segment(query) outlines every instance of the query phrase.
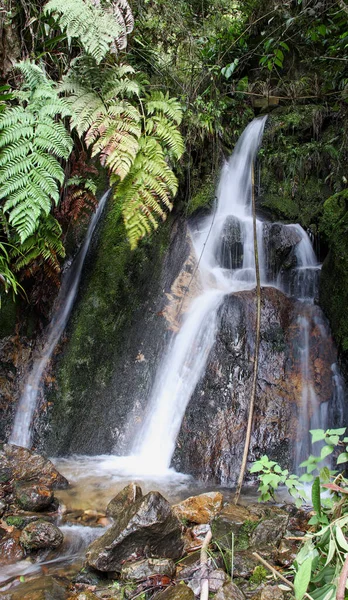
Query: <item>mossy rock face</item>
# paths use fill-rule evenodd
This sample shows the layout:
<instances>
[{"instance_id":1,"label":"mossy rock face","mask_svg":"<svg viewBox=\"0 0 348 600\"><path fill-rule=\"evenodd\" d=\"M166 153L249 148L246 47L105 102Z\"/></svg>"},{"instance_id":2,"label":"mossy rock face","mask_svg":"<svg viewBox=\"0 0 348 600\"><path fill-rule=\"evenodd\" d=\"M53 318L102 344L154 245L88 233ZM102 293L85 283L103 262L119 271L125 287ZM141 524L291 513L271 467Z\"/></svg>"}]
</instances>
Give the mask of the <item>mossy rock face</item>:
<instances>
[{"instance_id":1,"label":"mossy rock face","mask_svg":"<svg viewBox=\"0 0 348 600\"><path fill-rule=\"evenodd\" d=\"M44 416L37 425L36 441L42 444L48 454L62 454L74 452L92 454L114 451L127 451L126 443L133 438L129 431L138 424L143 415L142 408L146 402L156 367L163 353L169 334L166 321L161 312L172 282L177 275L184 260L187 247L185 240L185 225L174 223L172 219L160 227L150 238L143 241L135 251L130 250L119 211L110 200L97 239L93 241L85 265L78 297L67 330L67 341L62 347L53 370L55 385L45 392L46 400L52 403L49 415ZM177 240L174 244L174 254L167 254L171 234ZM130 413L134 419L128 420ZM44 424L48 420L49 428Z\"/></svg>"},{"instance_id":2,"label":"mossy rock face","mask_svg":"<svg viewBox=\"0 0 348 600\"><path fill-rule=\"evenodd\" d=\"M320 302L329 319L336 340L344 354L348 357L348 315L347 311L348 301L348 189L332 196L326 200L321 221L321 230L329 241L329 252L322 268L320 291Z\"/></svg>"}]
</instances>

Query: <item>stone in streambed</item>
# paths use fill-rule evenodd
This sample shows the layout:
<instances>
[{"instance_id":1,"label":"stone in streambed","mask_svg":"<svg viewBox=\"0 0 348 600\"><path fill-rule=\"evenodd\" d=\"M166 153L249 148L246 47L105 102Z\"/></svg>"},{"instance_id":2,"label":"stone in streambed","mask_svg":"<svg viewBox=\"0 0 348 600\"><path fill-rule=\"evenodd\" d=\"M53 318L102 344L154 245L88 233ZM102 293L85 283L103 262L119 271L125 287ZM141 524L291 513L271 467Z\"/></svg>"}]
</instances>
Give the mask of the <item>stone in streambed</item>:
<instances>
[{"instance_id":1,"label":"stone in streambed","mask_svg":"<svg viewBox=\"0 0 348 600\"><path fill-rule=\"evenodd\" d=\"M89 546L86 557L88 565L96 570L109 572L114 571L120 572L124 561L128 560L131 556L159 558L170 558L177 559L181 557L183 550L183 541L181 535L181 527L168 502L159 492L151 492L133 503L122 513L117 521L103 536L96 540Z\"/></svg>"},{"instance_id":2,"label":"stone in streambed","mask_svg":"<svg viewBox=\"0 0 348 600\"><path fill-rule=\"evenodd\" d=\"M19 585L13 589L0 593L0 600L66 600L68 597L68 593L64 585L54 577L48 576L41 576Z\"/></svg>"},{"instance_id":3,"label":"stone in streambed","mask_svg":"<svg viewBox=\"0 0 348 600\"><path fill-rule=\"evenodd\" d=\"M62 544L64 537L60 529L53 524L45 521L35 521L26 526L23 530L20 536L20 543L26 550L51 549L59 547Z\"/></svg>"},{"instance_id":4,"label":"stone in streambed","mask_svg":"<svg viewBox=\"0 0 348 600\"><path fill-rule=\"evenodd\" d=\"M107 506L106 511L106 515L112 517L115 521L121 516L125 509L129 507L129 505L133 504L143 496L142 491L140 487L134 483L131 483L124 488L111 500Z\"/></svg>"},{"instance_id":5,"label":"stone in streambed","mask_svg":"<svg viewBox=\"0 0 348 600\"><path fill-rule=\"evenodd\" d=\"M262 587L260 600L283 600L284 596L283 592L279 586L275 585L266 585L263 589Z\"/></svg>"},{"instance_id":6,"label":"stone in streambed","mask_svg":"<svg viewBox=\"0 0 348 600\"><path fill-rule=\"evenodd\" d=\"M245 600L245 597L242 591L233 583L229 582L221 587L218 591L214 597L214 600Z\"/></svg>"},{"instance_id":7,"label":"stone in streambed","mask_svg":"<svg viewBox=\"0 0 348 600\"><path fill-rule=\"evenodd\" d=\"M52 490L45 485L28 482L20 482L15 482L14 491L17 504L24 510L38 512L46 509L54 502L54 496Z\"/></svg>"},{"instance_id":8,"label":"stone in streambed","mask_svg":"<svg viewBox=\"0 0 348 600\"><path fill-rule=\"evenodd\" d=\"M212 526L213 539L218 539L221 547L227 550L231 550L232 538L232 532L234 535L235 550L246 550L250 545L249 541L251 533L259 521L259 517L251 513L247 508L233 504L227 504L213 521Z\"/></svg>"},{"instance_id":9,"label":"stone in streambed","mask_svg":"<svg viewBox=\"0 0 348 600\"><path fill-rule=\"evenodd\" d=\"M180 584L173 586L168 587L167 589L153 596L153 600L194 600L194 594L192 590L185 584L181 582Z\"/></svg>"},{"instance_id":10,"label":"stone in streambed","mask_svg":"<svg viewBox=\"0 0 348 600\"><path fill-rule=\"evenodd\" d=\"M285 511L277 507L273 507L269 518L263 518L253 531L250 541L250 545L255 548L262 548L269 545L272 546L277 546L284 535L289 521L289 514Z\"/></svg>"},{"instance_id":11,"label":"stone in streambed","mask_svg":"<svg viewBox=\"0 0 348 600\"><path fill-rule=\"evenodd\" d=\"M173 506L172 509L174 513L180 521L196 523L197 524L204 524L208 523L221 511L223 504L223 495L219 492L209 492L197 496L193 496L188 498L182 502Z\"/></svg>"},{"instance_id":12,"label":"stone in streambed","mask_svg":"<svg viewBox=\"0 0 348 600\"><path fill-rule=\"evenodd\" d=\"M14 531L11 533L5 533L3 537L1 537L0 542L0 565L4 565L13 563L18 561L24 558L25 554L23 549L20 544L18 531ZM1 532L4 530L0 530Z\"/></svg>"},{"instance_id":13,"label":"stone in streambed","mask_svg":"<svg viewBox=\"0 0 348 600\"><path fill-rule=\"evenodd\" d=\"M175 562L171 559L160 559L151 558L138 561L126 563L122 566L121 575L121 580L142 581L154 575L158 575L165 576L170 578L174 577L176 571Z\"/></svg>"},{"instance_id":14,"label":"stone in streambed","mask_svg":"<svg viewBox=\"0 0 348 600\"><path fill-rule=\"evenodd\" d=\"M18 446L9 444L5 444L3 450L0 454L0 460L3 467L10 475L10 478L16 481L29 481L45 485L51 489L66 489L69 485L68 480L58 472L51 461L25 448Z\"/></svg>"}]
</instances>

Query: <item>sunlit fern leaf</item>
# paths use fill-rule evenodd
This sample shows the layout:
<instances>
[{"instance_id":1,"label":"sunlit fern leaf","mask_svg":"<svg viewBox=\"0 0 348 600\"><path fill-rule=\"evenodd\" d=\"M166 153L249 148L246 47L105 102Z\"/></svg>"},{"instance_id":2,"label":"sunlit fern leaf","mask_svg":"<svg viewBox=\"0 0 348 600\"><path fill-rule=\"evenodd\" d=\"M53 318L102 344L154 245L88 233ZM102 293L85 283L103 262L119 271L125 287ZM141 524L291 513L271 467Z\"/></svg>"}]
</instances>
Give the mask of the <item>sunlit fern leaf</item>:
<instances>
[{"instance_id":1,"label":"sunlit fern leaf","mask_svg":"<svg viewBox=\"0 0 348 600\"><path fill-rule=\"evenodd\" d=\"M182 108L179 102L176 98L170 98L168 93L164 94L160 91L155 91L148 96L146 100L146 110L148 115L155 115L153 114L161 115L165 115L169 119L178 125L180 125L182 118Z\"/></svg>"},{"instance_id":2,"label":"sunlit fern leaf","mask_svg":"<svg viewBox=\"0 0 348 600\"><path fill-rule=\"evenodd\" d=\"M67 94L66 100L70 105L72 113L71 125L81 135L85 134L85 139L87 146L92 148L92 156L99 155L101 163L122 179L127 175L138 151L138 140L141 134L141 117L138 109L124 98L128 95L132 96L138 92L137 84L128 78L128 74L133 72L132 68L107 67L99 70L96 82L90 74L94 72L94 67L85 61L77 61L71 71L65 79L61 87L62 92ZM100 70L105 76L100 78ZM81 84L81 71L84 84Z\"/></svg>"},{"instance_id":3,"label":"sunlit fern leaf","mask_svg":"<svg viewBox=\"0 0 348 600\"><path fill-rule=\"evenodd\" d=\"M148 134L151 134L159 140L167 149L174 159L179 159L182 155L185 148L184 142L181 134L176 125L164 116L156 116L156 115L146 119L145 129Z\"/></svg>"},{"instance_id":4,"label":"sunlit fern leaf","mask_svg":"<svg viewBox=\"0 0 348 600\"><path fill-rule=\"evenodd\" d=\"M177 192L177 180L174 174L166 162L162 147L153 137L143 137L140 141L140 149L134 162L126 178L118 185L114 196L122 205L122 213L131 248L135 248L141 238L158 227L158 219L165 220L166 216L165 208L171 210L172 206L171 197Z\"/></svg>"},{"instance_id":5,"label":"sunlit fern leaf","mask_svg":"<svg viewBox=\"0 0 348 600\"><path fill-rule=\"evenodd\" d=\"M116 53L118 49L124 49L127 44L127 35L132 32L134 25L134 18L129 4L127 0L112 0L108 2L104 2L101 6L100 0L91 0L94 5L100 7L102 6L103 10L121 26L121 34L113 41L112 50Z\"/></svg>"},{"instance_id":6,"label":"sunlit fern leaf","mask_svg":"<svg viewBox=\"0 0 348 600\"><path fill-rule=\"evenodd\" d=\"M64 181L64 172L57 159L67 159L72 149L72 141L63 124L57 120L58 115L65 116L69 113L68 106L65 100L59 98L54 85L37 65L25 61L17 65L23 76L21 96L26 101L22 105L8 109L0 114L0 199L4 202L3 209L8 215L9 222L19 234L21 244L39 228L41 217L47 216L53 204L57 204L59 200L59 185Z\"/></svg>"},{"instance_id":7,"label":"sunlit fern leaf","mask_svg":"<svg viewBox=\"0 0 348 600\"><path fill-rule=\"evenodd\" d=\"M49 0L44 9L45 14L52 14L57 21L60 28L65 31L68 37L77 39L87 53L89 53L99 64L109 51L117 53L118 48L125 48L127 41L127 34L133 29L133 18L131 10L126 0L117 0L101 4L99 0Z\"/></svg>"}]
</instances>

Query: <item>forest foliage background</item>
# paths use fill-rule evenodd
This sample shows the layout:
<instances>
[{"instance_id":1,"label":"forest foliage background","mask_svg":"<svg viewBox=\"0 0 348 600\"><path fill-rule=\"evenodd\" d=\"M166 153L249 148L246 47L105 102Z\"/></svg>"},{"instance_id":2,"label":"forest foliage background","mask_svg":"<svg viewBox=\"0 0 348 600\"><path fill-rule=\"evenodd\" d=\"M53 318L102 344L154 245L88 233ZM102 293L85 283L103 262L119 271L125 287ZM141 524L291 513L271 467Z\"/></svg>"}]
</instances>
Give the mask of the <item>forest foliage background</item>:
<instances>
[{"instance_id":1,"label":"forest foliage background","mask_svg":"<svg viewBox=\"0 0 348 600\"><path fill-rule=\"evenodd\" d=\"M329 317L338 343L344 352L348 351L348 320L345 307L348 301L347 192L348 6L345 0L178 0L174 3L163 0L70 0L38 2L3 0L1 7L2 38L0 44L1 77L0 118L0 272L4 315L10 294L19 294L22 304L27 302L41 317L47 317L58 288L63 259L74 254L82 238L89 217L109 179L112 184L115 221L122 215L125 237L133 248L155 229L173 207L185 215L212 203L218 170L247 123L258 113L271 113L258 165L261 174L258 195L259 208L275 219L298 221L321 240L320 257L324 262L320 300Z\"/></svg>"}]
</instances>

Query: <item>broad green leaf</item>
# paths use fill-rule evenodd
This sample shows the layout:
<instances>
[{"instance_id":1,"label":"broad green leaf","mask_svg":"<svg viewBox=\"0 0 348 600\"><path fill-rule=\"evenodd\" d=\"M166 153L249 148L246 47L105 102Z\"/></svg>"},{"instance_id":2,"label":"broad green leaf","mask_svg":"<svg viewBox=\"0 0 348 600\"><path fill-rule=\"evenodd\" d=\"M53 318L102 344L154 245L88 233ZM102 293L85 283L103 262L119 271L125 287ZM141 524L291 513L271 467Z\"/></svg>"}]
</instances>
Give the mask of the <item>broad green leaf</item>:
<instances>
[{"instance_id":1,"label":"broad green leaf","mask_svg":"<svg viewBox=\"0 0 348 600\"><path fill-rule=\"evenodd\" d=\"M320 429L316 429L318 430L310 430L310 431L312 438L312 443L314 443L318 441L321 441L325 439L325 434L324 430Z\"/></svg>"},{"instance_id":2,"label":"broad green leaf","mask_svg":"<svg viewBox=\"0 0 348 600\"><path fill-rule=\"evenodd\" d=\"M334 448L335 447L326 445L321 449L321 453L320 456L321 460L322 460L332 453L334 450Z\"/></svg>"},{"instance_id":3,"label":"broad green leaf","mask_svg":"<svg viewBox=\"0 0 348 600\"><path fill-rule=\"evenodd\" d=\"M309 555L304 562L300 565L296 574L294 581L295 594L296 600L301 600L306 592L310 581L311 575L311 570L313 558Z\"/></svg>"},{"instance_id":4,"label":"broad green leaf","mask_svg":"<svg viewBox=\"0 0 348 600\"><path fill-rule=\"evenodd\" d=\"M348 453L346 452L344 452L339 455L337 459L337 464L341 464L347 462L348 460Z\"/></svg>"},{"instance_id":5,"label":"broad green leaf","mask_svg":"<svg viewBox=\"0 0 348 600\"><path fill-rule=\"evenodd\" d=\"M337 541L341 548L345 550L346 551L348 551L348 543L344 535L340 526L338 525L336 525L336 531L335 529L336 537Z\"/></svg>"}]
</instances>

